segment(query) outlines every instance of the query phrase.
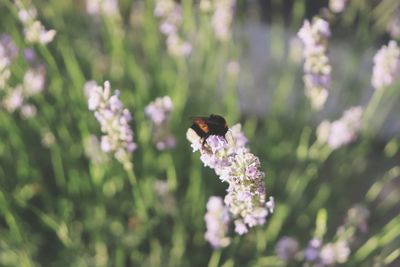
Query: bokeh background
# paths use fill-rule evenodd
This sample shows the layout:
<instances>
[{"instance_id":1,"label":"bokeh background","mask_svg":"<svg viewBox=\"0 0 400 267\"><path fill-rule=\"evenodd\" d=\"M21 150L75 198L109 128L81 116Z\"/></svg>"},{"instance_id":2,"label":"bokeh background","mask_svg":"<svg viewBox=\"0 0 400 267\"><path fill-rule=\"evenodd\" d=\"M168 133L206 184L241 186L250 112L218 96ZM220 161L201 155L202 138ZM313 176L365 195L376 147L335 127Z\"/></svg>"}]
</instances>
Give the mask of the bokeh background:
<instances>
[{"instance_id":1,"label":"bokeh background","mask_svg":"<svg viewBox=\"0 0 400 267\"><path fill-rule=\"evenodd\" d=\"M3 57L13 59L2 68L0 99L0 266L340 266L400 266L400 165L400 85L397 81L378 91L371 84L374 54L391 40L400 40L400 3L395 0L370 1L356 0L347 1L342 12L333 11L328 1L187 0L177 1L148 0L20 1L0 0L0 31L2 35ZM195 116L207 116L213 113L223 115L230 126L240 122L251 152L260 158L261 168L266 174L267 195L275 197L276 209L264 225L255 227L242 237L230 230L231 244L225 248L213 249L204 237L206 204L210 196L224 196L227 187L211 169L203 166L198 152L193 153L185 134ZM84 88L89 80L101 85L108 79L113 90L119 88L121 101L132 114L131 126L137 148L132 154L133 170L127 170L112 154L100 151L101 128L92 111L88 109L88 98ZM302 44L296 36L304 21L318 15L330 23L331 34L328 44L328 53L332 67L328 98L322 110L314 110L304 92ZM335 149L318 141L317 129L322 120L335 121L351 106L362 106L365 111L361 128L351 142ZM324 244L334 244L343 238L343 232L347 232L349 253L344 259L327 263L306 260L311 239L317 238ZM170 96L173 106L166 121L158 128L146 114L145 107L152 101L161 96ZM40 34L28 37L33 21L39 21L46 30L37 26ZM165 15L162 4L175 6L173 14ZM164 148L156 144L166 136L173 138ZM12 38L17 50L4 49ZM281 241L290 236L291 243Z\"/></svg>"}]
</instances>

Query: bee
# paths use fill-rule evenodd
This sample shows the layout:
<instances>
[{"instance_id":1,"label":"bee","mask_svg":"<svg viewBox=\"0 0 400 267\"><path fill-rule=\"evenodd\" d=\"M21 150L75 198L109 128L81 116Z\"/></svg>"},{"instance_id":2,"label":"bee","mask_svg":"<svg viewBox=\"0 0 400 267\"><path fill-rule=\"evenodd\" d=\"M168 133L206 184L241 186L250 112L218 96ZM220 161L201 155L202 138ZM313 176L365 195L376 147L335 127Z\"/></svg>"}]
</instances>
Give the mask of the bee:
<instances>
[{"instance_id":1,"label":"bee","mask_svg":"<svg viewBox=\"0 0 400 267\"><path fill-rule=\"evenodd\" d=\"M194 130L196 133L202 140L202 142L204 146L205 142L210 135L216 135L221 136L225 138L225 135L229 129L225 119L221 115L212 114L208 117L194 117L193 119L193 123L190 128Z\"/></svg>"}]
</instances>

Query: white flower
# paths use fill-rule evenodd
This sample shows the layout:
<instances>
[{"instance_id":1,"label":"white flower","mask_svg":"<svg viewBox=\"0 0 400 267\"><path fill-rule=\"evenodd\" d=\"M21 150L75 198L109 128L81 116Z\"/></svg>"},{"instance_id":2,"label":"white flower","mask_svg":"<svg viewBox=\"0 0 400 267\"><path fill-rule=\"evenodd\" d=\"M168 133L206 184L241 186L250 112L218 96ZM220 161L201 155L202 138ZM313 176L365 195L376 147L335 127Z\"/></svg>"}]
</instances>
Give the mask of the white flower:
<instances>
[{"instance_id":1,"label":"white flower","mask_svg":"<svg viewBox=\"0 0 400 267\"><path fill-rule=\"evenodd\" d=\"M34 68L28 69L28 70L25 74L23 80L23 86L25 95L30 96L32 96L39 93L44 89L45 81L45 76L46 72L44 67L37 67L39 68Z\"/></svg>"},{"instance_id":2,"label":"white flower","mask_svg":"<svg viewBox=\"0 0 400 267\"><path fill-rule=\"evenodd\" d=\"M330 0L329 3L329 7L331 11L335 13L339 13L343 12L346 6L347 2L347 0Z\"/></svg>"},{"instance_id":3,"label":"white flower","mask_svg":"<svg viewBox=\"0 0 400 267\"><path fill-rule=\"evenodd\" d=\"M22 106L24 98L23 91L21 86L17 86L17 87L8 92L8 94L4 97L3 101L3 105L7 111L11 113L13 112Z\"/></svg>"},{"instance_id":4,"label":"white flower","mask_svg":"<svg viewBox=\"0 0 400 267\"><path fill-rule=\"evenodd\" d=\"M218 40L223 41L228 41L231 35L230 28L232 22L233 16L233 9L235 4L235 0L217 0L219 1L215 1L215 9L214 13L212 17L212 24L214 31L214 33Z\"/></svg>"},{"instance_id":5,"label":"white flower","mask_svg":"<svg viewBox=\"0 0 400 267\"><path fill-rule=\"evenodd\" d=\"M37 111L36 107L30 104L23 104L21 108L21 116L25 119L27 119L35 117L37 113Z\"/></svg>"},{"instance_id":6,"label":"white flower","mask_svg":"<svg viewBox=\"0 0 400 267\"><path fill-rule=\"evenodd\" d=\"M396 80L400 77L400 49L395 41L391 40L387 46L383 46L375 55L373 60L374 64L372 78L371 83L375 89L379 89L390 85Z\"/></svg>"},{"instance_id":7,"label":"white flower","mask_svg":"<svg viewBox=\"0 0 400 267\"><path fill-rule=\"evenodd\" d=\"M320 143L327 143L333 149L337 149L344 145L349 143L356 139L358 134L361 130L362 125L361 120L363 113L362 107L358 106L357 107L353 107L345 111L340 119L332 122L324 121L318 126L317 131L317 138Z\"/></svg>"},{"instance_id":8,"label":"white flower","mask_svg":"<svg viewBox=\"0 0 400 267\"><path fill-rule=\"evenodd\" d=\"M204 217L206 222L207 230L205 234L205 238L211 245L215 249L225 247L230 244L230 238L226 236L228 229L229 215L227 210L223 203L221 197L211 196L207 203L207 212Z\"/></svg>"},{"instance_id":9,"label":"white flower","mask_svg":"<svg viewBox=\"0 0 400 267\"><path fill-rule=\"evenodd\" d=\"M117 90L114 95L110 95L111 91L110 83L107 80L104 84L104 88L96 85L92 83L86 84L85 88L89 91L89 97L88 102L89 110L93 110L96 118L100 124L101 129L104 134L101 139L101 147L104 152L114 152L115 158L123 164L126 169L130 169L132 165L130 162L130 153L136 149L136 145L133 141L133 132L130 127L129 124L132 118L130 113L123 105L119 98L119 91Z\"/></svg>"},{"instance_id":10,"label":"white flower","mask_svg":"<svg viewBox=\"0 0 400 267\"><path fill-rule=\"evenodd\" d=\"M46 30L42 23L38 20L36 20L37 12L35 8L29 0L23 3L19 0L15 0L15 4L18 10L19 19L22 23L24 27L24 32L26 41L30 43L46 44L50 42L54 39L56 32L55 30Z\"/></svg>"}]
</instances>

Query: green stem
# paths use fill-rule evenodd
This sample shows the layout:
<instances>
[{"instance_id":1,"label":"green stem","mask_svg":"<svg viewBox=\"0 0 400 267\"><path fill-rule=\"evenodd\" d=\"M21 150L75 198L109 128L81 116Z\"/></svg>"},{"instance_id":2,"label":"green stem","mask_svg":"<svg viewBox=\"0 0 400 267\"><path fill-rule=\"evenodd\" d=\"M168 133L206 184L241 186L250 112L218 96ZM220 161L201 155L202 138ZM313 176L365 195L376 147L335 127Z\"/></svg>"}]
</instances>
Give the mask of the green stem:
<instances>
[{"instance_id":1,"label":"green stem","mask_svg":"<svg viewBox=\"0 0 400 267\"><path fill-rule=\"evenodd\" d=\"M208 266L209 267L217 267L219 264L220 259L221 255L221 251L219 248L218 250L214 250L209 261Z\"/></svg>"},{"instance_id":2,"label":"green stem","mask_svg":"<svg viewBox=\"0 0 400 267\"><path fill-rule=\"evenodd\" d=\"M129 180L132 187L132 191L136 206L137 206L137 211L140 217L145 221L149 220L148 219L147 211L145 203L142 192L138 183L137 180L134 170L133 166L132 169L126 171L128 175Z\"/></svg>"}]
</instances>

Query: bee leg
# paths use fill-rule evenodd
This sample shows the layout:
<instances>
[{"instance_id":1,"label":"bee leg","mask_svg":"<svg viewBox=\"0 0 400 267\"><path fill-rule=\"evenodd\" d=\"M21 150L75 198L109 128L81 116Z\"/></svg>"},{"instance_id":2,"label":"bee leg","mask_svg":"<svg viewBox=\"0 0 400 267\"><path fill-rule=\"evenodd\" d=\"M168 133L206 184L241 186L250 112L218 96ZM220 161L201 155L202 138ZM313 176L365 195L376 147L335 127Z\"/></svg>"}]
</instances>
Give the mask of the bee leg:
<instances>
[{"instance_id":1,"label":"bee leg","mask_svg":"<svg viewBox=\"0 0 400 267\"><path fill-rule=\"evenodd\" d=\"M206 138L203 138L202 145L202 147L204 147L206 143Z\"/></svg>"}]
</instances>

